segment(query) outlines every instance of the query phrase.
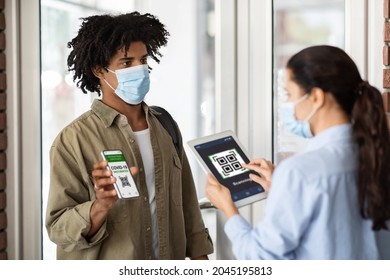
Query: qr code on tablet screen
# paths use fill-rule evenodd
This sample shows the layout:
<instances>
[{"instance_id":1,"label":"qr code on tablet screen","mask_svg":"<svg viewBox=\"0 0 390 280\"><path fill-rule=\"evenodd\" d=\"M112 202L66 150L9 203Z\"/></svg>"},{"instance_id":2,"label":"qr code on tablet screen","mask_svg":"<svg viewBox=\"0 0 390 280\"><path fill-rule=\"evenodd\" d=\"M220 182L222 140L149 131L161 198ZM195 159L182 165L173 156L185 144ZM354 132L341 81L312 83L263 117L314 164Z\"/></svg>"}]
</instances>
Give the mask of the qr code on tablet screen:
<instances>
[{"instance_id":1,"label":"qr code on tablet screen","mask_svg":"<svg viewBox=\"0 0 390 280\"><path fill-rule=\"evenodd\" d=\"M248 169L243 168L241 164L245 163L241 156L237 153L236 149L230 149L232 150L228 150L218 153L209 156L209 158L223 179L224 179L235 176L248 171Z\"/></svg>"}]
</instances>

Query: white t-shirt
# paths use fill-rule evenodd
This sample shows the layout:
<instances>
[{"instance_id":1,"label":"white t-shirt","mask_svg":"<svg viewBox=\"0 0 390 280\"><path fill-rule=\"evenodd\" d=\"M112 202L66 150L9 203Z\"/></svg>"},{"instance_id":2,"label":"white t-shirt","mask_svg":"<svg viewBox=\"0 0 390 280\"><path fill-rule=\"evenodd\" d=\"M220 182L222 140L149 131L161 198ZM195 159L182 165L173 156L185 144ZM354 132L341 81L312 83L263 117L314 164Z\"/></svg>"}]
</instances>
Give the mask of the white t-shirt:
<instances>
[{"instance_id":1,"label":"white t-shirt","mask_svg":"<svg viewBox=\"0 0 390 280\"><path fill-rule=\"evenodd\" d=\"M149 201L151 214L152 228L152 241L154 257L157 260L159 256L159 245L158 234L157 215L156 209L155 190L155 182L154 161L153 152L150 137L150 132L149 128L141 131L134 132L134 136L140 150L142 159L143 160L144 170L146 178L146 182L148 191Z\"/></svg>"}]
</instances>

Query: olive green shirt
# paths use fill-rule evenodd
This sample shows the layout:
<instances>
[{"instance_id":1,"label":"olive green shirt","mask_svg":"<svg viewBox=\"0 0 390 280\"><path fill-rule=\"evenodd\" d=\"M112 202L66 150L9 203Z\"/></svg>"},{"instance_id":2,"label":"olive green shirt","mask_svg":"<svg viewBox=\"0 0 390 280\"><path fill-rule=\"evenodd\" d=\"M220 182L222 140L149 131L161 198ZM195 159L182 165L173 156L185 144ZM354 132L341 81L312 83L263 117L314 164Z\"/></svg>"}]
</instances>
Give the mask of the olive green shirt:
<instances>
[{"instance_id":1,"label":"olive green shirt","mask_svg":"<svg viewBox=\"0 0 390 280\"><path fill-rule=\"evenodd\" d=\"M57 259L152 259L152 248L151 217L145 176L141 154L126 117L99 100L95 100L89 110L71 123L57 136L50 150L51 171L50 176L50 186L46 216L46 227L50 238L57 246ZM143 103L149 128L154 158L155 174L155 194L158 226L159 248L159 259L182 259L211 254L213 250L212 241L204 225L199 208L197 196L190 167L183 146L178 154L170 136L155 116L156 112ZM101 160L101 150L121 149L129 166L139 167L139 172L134 178L141 194L139 198L128 200L117 200L114 207L110 211L105 222L96 234L88 239L84 237L90 230L90 209L95 198L94 185L92 175L93 165Z\"/></svg>"}]
</instances>

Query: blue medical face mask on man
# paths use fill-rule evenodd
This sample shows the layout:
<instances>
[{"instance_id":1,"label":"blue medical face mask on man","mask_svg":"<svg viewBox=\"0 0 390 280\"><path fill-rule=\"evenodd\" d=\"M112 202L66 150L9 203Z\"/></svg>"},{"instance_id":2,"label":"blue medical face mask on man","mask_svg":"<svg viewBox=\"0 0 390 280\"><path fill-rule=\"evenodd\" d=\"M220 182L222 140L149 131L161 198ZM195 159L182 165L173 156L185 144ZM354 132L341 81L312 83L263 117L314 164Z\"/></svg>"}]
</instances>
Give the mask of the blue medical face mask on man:
<instances>
[{"instance_id":1,"label":"blue medical face mask on man","mask_svg":"<svg viewBox=\"0 0 390 280\"><path fill-rule=\"evenodd\" d=\"M117 88L115 89L104 79L107 85L114 90L117 95L125 102L132 105L137 105L141 103L144 99L149 90L150 84L149 72L147 63L142 65L135 66L123 69L113 71L107 68L107 70L111 72L116 74L118 82Z\"/></svg>"},{"instance_id":2,"label":"blue medical face mask on man","mask_svg":"<svg viewBox=\"0 0 390 280\"><path fill-rule=\"evenodd\" d=\"M315 109L303 120L297 120L295 114L295 109L296 105L302 102L307 99L309 95L307 94L301 98L294 102L286 102L281 105L281 114L282 120L285 126L293 133L301 137L305 138L309 138L313 137L310 126L309 121L314 114L316 113L317 109Z\"/></svg>"}]
</instances>

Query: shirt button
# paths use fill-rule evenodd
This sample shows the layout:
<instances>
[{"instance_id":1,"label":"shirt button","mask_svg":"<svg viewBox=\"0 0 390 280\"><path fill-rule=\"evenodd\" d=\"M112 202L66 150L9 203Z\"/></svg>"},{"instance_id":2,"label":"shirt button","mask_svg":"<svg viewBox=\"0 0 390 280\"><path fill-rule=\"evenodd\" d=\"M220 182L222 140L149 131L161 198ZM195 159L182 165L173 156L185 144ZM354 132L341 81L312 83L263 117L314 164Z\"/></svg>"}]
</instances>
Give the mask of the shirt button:
<instances>
[{"instance_id":1,"label":"shirt button","mask_svg":"<svg viewBox=\"0 0 390 280\"><path fill-rule=\"evenodd\" d=\"M146 196L144 198L145 203L146 201L147 203L147 199L148 200Z\"/></svg>"},{"instance_id":2,"label":"shirt button","mask_svg":"<svg viewBox=\"0 0 390 280\"><path fill-rule=\"evenodd\" d=\"M150 231L151 228L149 227L148 226L146 230L149 231Z\"/></svg>"},{"instance_id":3,"label":"shirt button","mask_svg":"<svg viewBox=\"0 0 390 280\"><path fill-rule=\"evenodd\" d=\"M139 172L141 172L145 171L144 170L141 166L139 170L141 171Z\"/></svg>"},{"instance_id":4,"label":"shirt button","mask_svg":"<svg viewBox=\"0 0 390 280\"><path fill-rule=\"evenodd\" d=\"M123 127L124 127L128 126L128 122L126 117L123 115L121 115L119 119L119 124Z\"/></svg>"},{"instance_id":5,"label":"shirt button","mask_svg":"<svg viewBox=\"0 0 390 280\"><path fill-rule=\"evenodd\" d=\"M132 144L136 141L135 140L131 138L130 140L130 144L131 142Z\"/></svg>"}]
</instances>

